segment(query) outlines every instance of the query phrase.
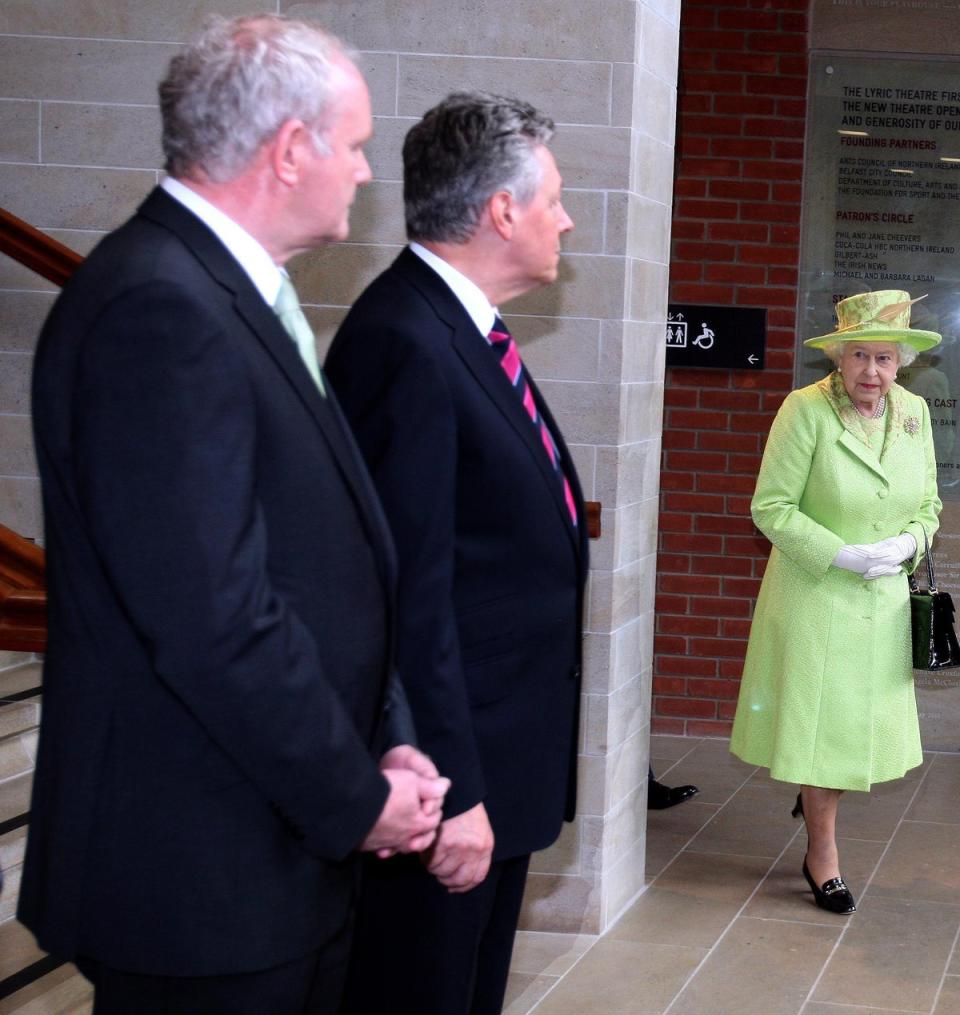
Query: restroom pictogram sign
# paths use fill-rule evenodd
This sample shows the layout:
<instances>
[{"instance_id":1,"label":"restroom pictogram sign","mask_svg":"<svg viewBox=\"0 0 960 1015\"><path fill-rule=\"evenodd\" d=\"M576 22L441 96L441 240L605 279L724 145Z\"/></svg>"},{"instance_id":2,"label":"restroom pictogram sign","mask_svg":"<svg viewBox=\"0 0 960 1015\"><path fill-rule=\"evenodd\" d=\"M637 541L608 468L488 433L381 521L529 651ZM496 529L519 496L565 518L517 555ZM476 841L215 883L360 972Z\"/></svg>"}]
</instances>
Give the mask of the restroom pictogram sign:
<instances>
[{"instance_id":1,"label":"restroom pictogram sign","mask_svg":"<svg viewBox=\"0 0 960 1015\"><path fill-rule=\"evenodd\" d=\"M668 309L665 333L667 366L764 370L766 328L766 309L750 307L723 307L683 304L671 304Z\"/></svg>"}]
</instances>

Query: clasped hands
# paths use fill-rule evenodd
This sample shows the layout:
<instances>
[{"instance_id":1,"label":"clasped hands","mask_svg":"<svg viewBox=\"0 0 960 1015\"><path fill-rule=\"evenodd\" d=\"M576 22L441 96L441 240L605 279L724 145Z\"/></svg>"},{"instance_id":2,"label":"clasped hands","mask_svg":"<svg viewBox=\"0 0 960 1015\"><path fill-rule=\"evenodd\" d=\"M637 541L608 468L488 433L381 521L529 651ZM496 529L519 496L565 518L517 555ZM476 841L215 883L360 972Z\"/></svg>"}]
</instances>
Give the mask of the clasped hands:
<instances>
[{"instance_id":1,"label":"clasped hands","mask_svg":"<svg viewBox=\"0 0 960 1015\"><path fill-rule=\"evenodd\" d=\"M864 579L871 580L879 577L899 574L902 570L901 565L904 561L913 557L917 551L916 539L908 531L898 535L870 544L850 544L842 546L832 562L834 566L862 575Z\"/></svg>"},{"instance_id":2,"label":"clasped hands","mask_svg":"<svg viewBox=\"0 0 960 1015\"><path fill-rule=\"evenodd\" d=\"M375 852L378 857L386 858L398 853L419 853L429 848L434 841L442 818L442 808L445 795L450 785L450 779L441 776L433 762L424 754L410 745L401 745L390 749L380 760L380 770L390 785L389 795L380 815L360 846L361 851Z\"/></svg>"},{"instance_id":3,"label":"clasped hands","mask_svg":"<svg viewBox=\"0 0 960 1015\"><path fill-rule=\"evenodd\" d=\"M460 814L442 821L442 805L451 780L440 776L433 762L425 755L408 744L387 751L381 760L381 771L390 783L390 793L379 818L360 846L363 851L375 852L382 860L398 853L421 853L429 872L452 893L466 892L480 884L488 874L494 843L494 836L484 805L480 803Z\"/></svg>"}]
</instances>

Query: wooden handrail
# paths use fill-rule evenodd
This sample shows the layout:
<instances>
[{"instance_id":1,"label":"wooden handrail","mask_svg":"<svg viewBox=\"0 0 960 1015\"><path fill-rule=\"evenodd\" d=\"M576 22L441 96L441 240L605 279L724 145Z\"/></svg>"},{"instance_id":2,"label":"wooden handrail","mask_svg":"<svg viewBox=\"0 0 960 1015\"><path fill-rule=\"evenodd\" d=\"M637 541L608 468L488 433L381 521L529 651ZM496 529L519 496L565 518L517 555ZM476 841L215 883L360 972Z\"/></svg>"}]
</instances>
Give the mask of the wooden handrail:
<instances>
[{"instance_id":1,"label":"wooden handrail","mask_svg":"<svg viewBox=\"0 0 960 1015\"><path fill-rule=\"evenodd\" d=\"M599 539L601 536L601 511L602 507L601 502L593 501L586 501L585 504L587 528L587 534L590 539Z\"/></svg>"},{"instance_id":2,"label":"wooden handrail","mask_svg":"<svg viewBox=\"0 0 960 1015\"><path fill-rule=\"evenodd\" d=\"M45 650L47 626L46 613L45 558L43 550L5 526L0 525L0 649L34 652L41 652Z\"/></svg>"},{"instance_id":3,"label":"wooden handrail","mask_svg":"<svg viewBox=\"0 0 960 1015\"><path fill-rule=\"evenodd\" d=\"M43 652L46 645L46 597L44 551L6 526L0 525L0 650ZM63 286L83 260L82 256L5 209L0 207L0 251L58 286Z\"/></svg>"},{"instance_id":4,"label":"wooden handrail","mask_svg":"<svg viewBox=\"0 0 960 1015\"><path fill-rule=\"evenodd\" d=\"M63 286L84 259L81 255L4 209L0 207L0 251L57 285Z\"/></svg>"}]
</instances>

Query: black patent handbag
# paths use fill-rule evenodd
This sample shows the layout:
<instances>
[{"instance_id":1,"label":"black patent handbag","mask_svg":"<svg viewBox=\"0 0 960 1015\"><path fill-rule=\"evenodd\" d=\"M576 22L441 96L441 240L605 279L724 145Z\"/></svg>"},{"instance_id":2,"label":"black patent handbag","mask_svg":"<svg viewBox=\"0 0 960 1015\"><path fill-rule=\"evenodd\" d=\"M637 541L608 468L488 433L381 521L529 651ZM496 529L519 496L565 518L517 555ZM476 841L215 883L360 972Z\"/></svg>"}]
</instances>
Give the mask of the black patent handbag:
<instances>
[{"instance_id":1,"label":"black patent handbag","mask_svg":"<svg viewBox=\"0 0 960 1015\"><path fill-rule=\"evenodd\" d=\"M925 590L920 589L914 575L909 575L913 665L915 669L931 671L960 666L960 648L954 626L955 609L951 595L937 588L932 558L927 538L924 530L924 543L929 587Z\"/></svg>"}]
</instances>

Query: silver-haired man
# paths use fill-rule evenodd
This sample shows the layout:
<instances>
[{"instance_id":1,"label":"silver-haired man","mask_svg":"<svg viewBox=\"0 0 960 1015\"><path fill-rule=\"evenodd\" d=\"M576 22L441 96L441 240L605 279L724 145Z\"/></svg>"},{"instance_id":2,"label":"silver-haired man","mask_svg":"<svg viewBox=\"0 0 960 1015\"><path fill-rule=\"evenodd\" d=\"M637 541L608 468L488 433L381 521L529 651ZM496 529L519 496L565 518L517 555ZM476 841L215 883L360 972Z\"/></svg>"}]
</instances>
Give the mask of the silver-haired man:
<instances>
[{"instance_id":1,"label":"silver-haired man","mask_svg":"<svg viewBox=\"0 0 960 1015\"><path fill-rule=\"evenodd\" d=\"M481 1015L500 1011L530 853L551 844L574 811L583 583L587 568L586 522L576 471L559 430L496 308L516 296L557 279L561 238L573 225L562 204L560 174L549 148L553 123L525 102L479 92L449 95L410 130L404 145L404 193L409 246L357 301L331 347L326 366L367 458L396 539L400 566L398 665L424 749L452 781L437 842L423 865L404 856L369 870L358 917L357 947L348 990L348 1010L356 1014ZM402 915L402 934L390 914Z\"/></svg>"},{"instance_id":2,"label":"silver-haired man","mask_svg":"<svg viewBox=\"0 0 960 1015\"><path fill-rule=\"evenodd\" d=\"M446 782L401 729L401 697L391 693L395 566L390 535L364 468L316 361L313 338L283 265L295 253L347 236L349 204L371 174L362 150L372 130L368 87L341 44L313 26L269 15L214 21L199 40L176 56L160 89L168 177L123 227L102 242L66 288L47 321L37 349L33 406L46 523L50 608L42 726L19 916L46 950L75 962L95 985L97 1015L269 1015L338 1011L349 943L358 849L387 854L425 849L433 841Z\"/></svg>"}]
</instances>

